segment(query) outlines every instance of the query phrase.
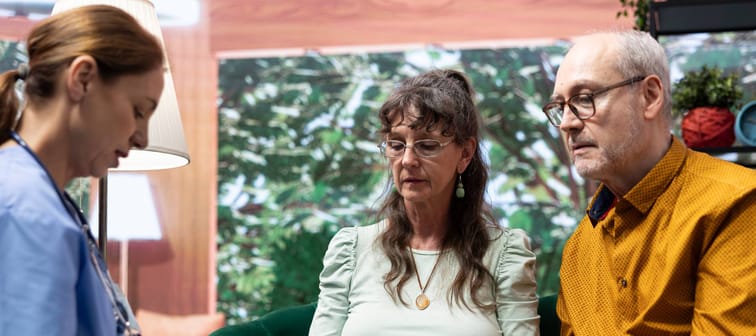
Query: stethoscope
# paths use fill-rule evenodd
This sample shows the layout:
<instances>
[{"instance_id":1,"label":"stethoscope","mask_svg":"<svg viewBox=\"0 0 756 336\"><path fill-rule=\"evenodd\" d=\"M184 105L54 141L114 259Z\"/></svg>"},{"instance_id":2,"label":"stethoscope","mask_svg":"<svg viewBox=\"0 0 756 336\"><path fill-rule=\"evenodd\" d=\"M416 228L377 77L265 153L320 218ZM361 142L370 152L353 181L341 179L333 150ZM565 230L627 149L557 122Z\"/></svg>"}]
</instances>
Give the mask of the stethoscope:
<instances>
[{"instance_id":1,"label":"stethoscope","mask_svg":"<svg viewBox=\"0 0 756 336\"><path fill-rule=\"evenodd\" d=\"M126 300L116 293L115 285L108 272L104 271L105 267L104 260L100 254L96 241L91 231L86 218L81 210L78 206L68 194L59 190L50 173L37 156L28 145L15 131L11 131L10 135L13 140L27 152L44 171L51 185L56 192L61 202L71 217L80 227L87 240L88 253L91 261L101 282L105 288L113 308L113 314L116 321L117 331L118 335L136 336L141 335L138 327L130 322Z\"/></svg>"}]
</instances>

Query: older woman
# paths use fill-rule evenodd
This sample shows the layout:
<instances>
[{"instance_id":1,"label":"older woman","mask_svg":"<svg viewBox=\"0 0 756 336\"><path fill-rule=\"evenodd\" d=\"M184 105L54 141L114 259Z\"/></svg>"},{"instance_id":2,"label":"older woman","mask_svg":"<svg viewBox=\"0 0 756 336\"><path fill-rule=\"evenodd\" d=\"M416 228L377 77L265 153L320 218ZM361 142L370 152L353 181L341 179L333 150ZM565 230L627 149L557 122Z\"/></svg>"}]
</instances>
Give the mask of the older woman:
<instances>
[{"instance_id":1,"label":"older woman","mask_svg":"<svg viewBox=\"0 0 756 336\"><path fill-rule=\"evenodd\" d=\"M473 101L474 94L469 81L461 72L450 70L436 70L406 80L392 93L379 111L383 141L379 147L388 160L393 188L389 188L379 212L380 221L370 226L343 228L333 238L324 258L324 268L320 276L320 294L317 308L309 335L532 335L538 333L536 286L534 278L535 257L529 246L529 240L523 231L497 227L483 199L488 173L480 151L479 116Z\"/></svg>"}]
</instances>

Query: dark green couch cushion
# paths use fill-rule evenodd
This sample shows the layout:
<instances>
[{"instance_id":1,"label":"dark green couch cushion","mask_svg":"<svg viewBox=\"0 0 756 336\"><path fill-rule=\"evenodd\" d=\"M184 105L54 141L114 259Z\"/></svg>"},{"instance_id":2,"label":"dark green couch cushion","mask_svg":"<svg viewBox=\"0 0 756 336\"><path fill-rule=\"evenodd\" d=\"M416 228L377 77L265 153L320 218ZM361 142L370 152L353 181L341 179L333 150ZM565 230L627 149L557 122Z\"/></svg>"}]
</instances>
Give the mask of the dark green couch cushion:
<instances>
[{"instance_id":1,"label":"dark green couch cushion","mask_svg":"<svg viewBox=\"0 0 756 336\"><path fill-rule=\"evenodd\" d=\"M316 307L316 303L309 304L278 309L267 314L253 321L237 325L227 326L213 332L210 336L232 336L269 335L273 336L280 335L308 335L308 333Z\"/></svg>"},{"instance_id":2,"label":"dark green couch cushion","mask_svg":"<svg viewBox=\"0 0 756 336\"><path fill-rule=\"evenodd\" d=\"M539 298L538 313L540 316L540 331L542 336L556 335L560 335L560 329L561 323L556 312L557 294Z\"/></svg>"}]
</instances>

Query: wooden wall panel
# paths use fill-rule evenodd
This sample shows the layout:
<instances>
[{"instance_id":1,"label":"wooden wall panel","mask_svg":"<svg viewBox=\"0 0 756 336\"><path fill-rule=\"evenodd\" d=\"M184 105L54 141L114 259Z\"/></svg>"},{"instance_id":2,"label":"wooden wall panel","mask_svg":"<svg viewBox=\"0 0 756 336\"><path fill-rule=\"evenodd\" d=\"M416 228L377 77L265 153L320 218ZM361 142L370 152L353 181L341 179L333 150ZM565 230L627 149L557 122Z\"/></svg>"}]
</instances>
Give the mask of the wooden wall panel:
<instances>
[{"instance_id":1,"label":"wooden wall panel","mask_svg":"<svg viewBox=\"0 0 756 336\"><path fill-rule=\"evenodd\" d=\"M210 4L211 34L211 49L216 52L257 49L299 48L314 49L330 46L435 43L487 40L553 38L568 38L594 29L633 25L629 19L618 20L615 15L621 6L617 0L509 0L503 1L481 0L295 0L211 0Z\"/></svg>"}]
</instances>

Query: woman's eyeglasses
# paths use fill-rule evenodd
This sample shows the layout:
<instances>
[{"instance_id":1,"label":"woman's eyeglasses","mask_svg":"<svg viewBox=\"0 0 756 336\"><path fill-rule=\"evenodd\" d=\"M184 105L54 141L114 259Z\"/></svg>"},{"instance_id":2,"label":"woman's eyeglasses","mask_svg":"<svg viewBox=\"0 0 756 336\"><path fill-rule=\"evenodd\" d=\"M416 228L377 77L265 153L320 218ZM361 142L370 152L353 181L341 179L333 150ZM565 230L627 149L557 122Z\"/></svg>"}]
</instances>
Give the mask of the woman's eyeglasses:
<instances>
[{"instance_id":1,"label":"woman's eyeglasses","mask_svg":"<svg viewBox=\"0 0 756 336\"><path fill-rule=\"evenodd\" d=\"M563 120L564 112L564 106L567 105L572 113L580 120L585 120L595 115L595 107L594 98L599 95L607 92L613 89L632 84L646 78L643 76L638 76L597 90L590 93L578 94L571 97L566 101L556 101L546 104L542 109L546 115L550 123L556 127L560 126Z\"/></svg>"},{"instance_id":2,"label":"woman's eyeglasses","mask_svg":"<svg viewBox=\"0 0 756 336\"><path fill-rule=\"evenodd\" d=\"M416 140L412 145L396 140L387 140L378 145L381 153L388 158L395 158L403 156L406 148L411 148L418 157L425 158L431 158L439 155L443 148L452 142L451 140L444 143L433 139L424 139L422 140Z\"/></svg>"}]
</instances>

